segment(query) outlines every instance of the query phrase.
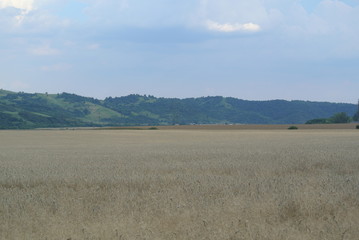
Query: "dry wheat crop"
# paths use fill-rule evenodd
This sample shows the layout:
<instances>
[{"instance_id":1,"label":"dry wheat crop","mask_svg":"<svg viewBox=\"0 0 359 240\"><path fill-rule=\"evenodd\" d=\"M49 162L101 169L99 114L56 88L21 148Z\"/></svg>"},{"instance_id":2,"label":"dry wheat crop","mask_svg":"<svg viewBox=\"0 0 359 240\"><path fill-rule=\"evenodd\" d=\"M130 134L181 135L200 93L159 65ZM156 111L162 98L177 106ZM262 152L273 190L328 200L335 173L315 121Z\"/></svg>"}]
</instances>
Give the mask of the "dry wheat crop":
<instances>
[{"instance_id":1,"label":"dry wheat crop","mask_svg":"<svg viewBox=\"0 0 359 240\"><path fill-rule=\"evenodd\" d=\"M359 239L359 133L355 130L300 130L296 131L278 130L239 130L235 131L205 130L192 131L180 130L139 131L133 130L108 130L42 131L0 131L0 239L79 239L233 239L320 239Z\"/></svg>"}]
</instances>

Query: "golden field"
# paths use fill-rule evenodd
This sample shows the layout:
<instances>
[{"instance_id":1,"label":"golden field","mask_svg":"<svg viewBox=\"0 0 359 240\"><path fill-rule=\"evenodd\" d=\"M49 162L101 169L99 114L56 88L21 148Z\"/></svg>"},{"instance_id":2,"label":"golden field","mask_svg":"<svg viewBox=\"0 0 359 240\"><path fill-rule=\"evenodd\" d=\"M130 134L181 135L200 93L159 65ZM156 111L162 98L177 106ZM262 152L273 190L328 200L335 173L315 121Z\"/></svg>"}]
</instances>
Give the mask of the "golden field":
<instances>
[{"instance_id":1,"label":"golden field","mask_svg":"<svg viewBox=\"0 0 359 240\"><path fill-rule=\"evenodd\" d=\"M197 131L182 129L161 129L152 131L134 130L62 130L0 131L0 239L72 239L129 239L259 239L279 240L284 239L326 239L330 240L359 239L359 129L301 129L294 131L283 129L259 130L237 129L197 129Z\"/></svg>"}]
</instances>

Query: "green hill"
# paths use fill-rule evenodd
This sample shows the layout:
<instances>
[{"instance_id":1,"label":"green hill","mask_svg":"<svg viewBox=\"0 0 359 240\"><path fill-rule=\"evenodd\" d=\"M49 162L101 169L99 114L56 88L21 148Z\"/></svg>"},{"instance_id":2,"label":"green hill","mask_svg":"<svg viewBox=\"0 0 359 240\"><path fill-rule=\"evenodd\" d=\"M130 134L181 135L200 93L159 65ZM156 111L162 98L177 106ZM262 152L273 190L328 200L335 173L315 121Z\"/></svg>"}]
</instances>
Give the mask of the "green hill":
<instances>
[{"instance_id":1,"label":"green hill","mask_svg":"<svg viewBox=\"0 0 359 240\"><path fill-rule=\"evenodd\" d=\"M117 126L156 125L187 124L293 124L304 123L310 119L327 118L338 112L344 112L351 116L356 112L356 105L352 104L320 102L275 100L269 101L248 101L234 98L214 97L188 98L184 99L170 98L159 98L144 95L131 95L114 98L110 97L102 100L66 93L57 94L25 93L18 93L0 90L0 129L20 129L54 127Z\"/></svg>"}]
</instances>

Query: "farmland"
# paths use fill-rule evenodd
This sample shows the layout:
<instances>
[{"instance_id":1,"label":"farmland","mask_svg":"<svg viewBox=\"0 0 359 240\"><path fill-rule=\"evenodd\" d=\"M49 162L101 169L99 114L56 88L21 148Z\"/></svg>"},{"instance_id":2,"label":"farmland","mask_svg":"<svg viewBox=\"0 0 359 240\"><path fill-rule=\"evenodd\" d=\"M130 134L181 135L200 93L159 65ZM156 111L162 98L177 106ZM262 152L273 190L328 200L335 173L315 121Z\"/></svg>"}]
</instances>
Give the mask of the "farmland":
<instances>
[{"instance_id":1,"label":"farmland","mask_svg":"<svg viewBox=\"0 0 359 240\"><path fill-rule=\"evenodd\" d=\"M294 239L357 239L359 232L357 225L359 221L359 154L358 129L301 129L294 131L283 129L235 129L207 128L194 130L170 128L151 131L121 130L52 130L0 131L0 239L215 239Z\"/></svg>"}]
</instances>

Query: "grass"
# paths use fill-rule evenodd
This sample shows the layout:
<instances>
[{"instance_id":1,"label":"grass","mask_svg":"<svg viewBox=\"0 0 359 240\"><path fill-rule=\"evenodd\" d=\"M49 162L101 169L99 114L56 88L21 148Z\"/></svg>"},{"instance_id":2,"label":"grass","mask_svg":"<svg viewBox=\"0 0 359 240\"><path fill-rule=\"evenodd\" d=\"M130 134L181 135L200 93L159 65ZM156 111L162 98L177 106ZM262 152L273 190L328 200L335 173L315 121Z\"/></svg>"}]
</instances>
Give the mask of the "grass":
<instances>
[{"instance_id":1,"label":"grass","mask_svg":"<svg viewBox=\"0 0 359 240\"><path fill-rule=\"evenodd\" d=\"M253 124L240 124L226 125L222 124L216 125L207 124L209 125L186 125L164 126L160 126L157 128L165 130L232 130L282 130L287 129L293 125L286 124L271 124L273 125L267 124L263 125ZM335 129L353 129L358 123L348 123L344 124L299 124L294 125L302 130L305 129L317 130L322 129L334 130Z\"/></svg>"},{"instance_id":2,"label":"grass","mask_svg":"<svg viewBox=\"0 0 359 240\"><path fill-rule=\"evenodd\" d=\"M91 130L67 131L0 131L0 239L199 239L346 239L357 239L359 232L357 225L359 221L359 171L357 135L356 130L304 130L293 132L285 130L248 130L238 131L206 130L193 131L179 130L139 131L95 131Z\"/></svg>"},{"instance_id":3,"label":"grass","mask_svg":"<svg viewBox=\"0 0 359 240\"><path fill-rule=\"evenodd\" d=\"M113 130L111 131L116 130L158 130L158 128L156 127L140 126L142 127L103 127L95 128L95 130Z\"/></svg>"},{"instance_id":4,"label":"grass","mask_svg":"<svg viewBox=\"0 0 359 240\"><path fill-rule=\"evenodd\" d=\"M91 122L97 123L101 123L102 119L111 118L120 118L125 116L121 114L110 109L91 103L86 103L86 106L89 107L90 113L85 118L86 121Z\"/></svg>"}]
</instances>

